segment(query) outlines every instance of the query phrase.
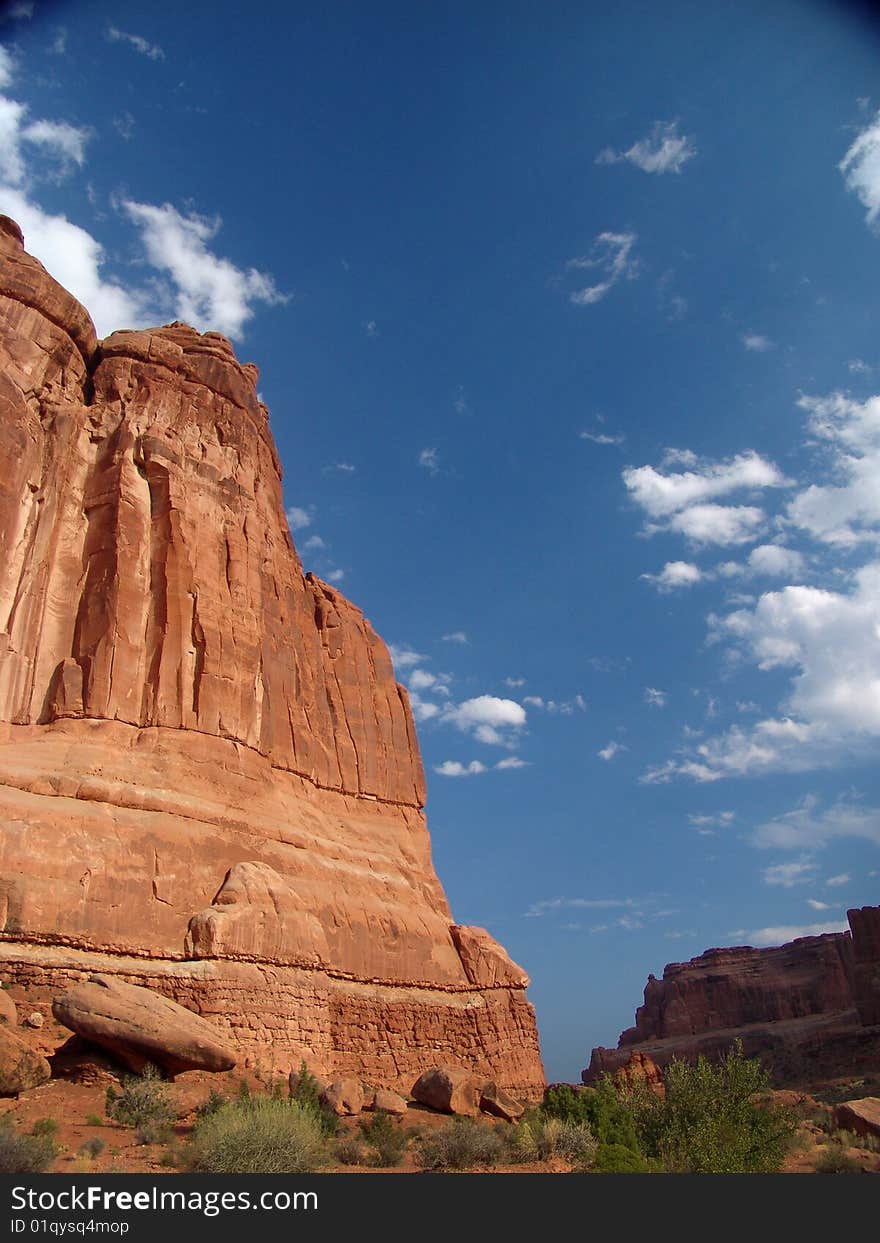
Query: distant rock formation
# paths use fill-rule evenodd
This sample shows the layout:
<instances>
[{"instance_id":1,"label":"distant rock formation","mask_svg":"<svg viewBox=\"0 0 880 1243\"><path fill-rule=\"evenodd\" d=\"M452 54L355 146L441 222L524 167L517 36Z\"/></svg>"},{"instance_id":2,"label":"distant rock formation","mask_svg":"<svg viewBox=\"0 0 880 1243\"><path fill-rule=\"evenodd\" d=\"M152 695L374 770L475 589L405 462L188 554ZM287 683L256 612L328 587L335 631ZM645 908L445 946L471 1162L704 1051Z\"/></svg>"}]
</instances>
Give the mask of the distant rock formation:
<instances>
[{"instance_id":1,"label":"distant rock formation","mask_svg":"<svg viewBox=\"0 0 880 1243\"><path fill-rule=\"evenodd\" d=\"M595 1048L582 1078L587 1083L624 1065L635 1049L663 1067L674 1057L693 1059L700 1053L712 1056L725 1051L739 1038L748 1056L760 1055L781 1082L817 1075L874 1069L880 1059L880 907L867 907L847 912L851 931L801 938L779 947L712 949L685 963L667 964L661 980L649 975L642 1006L636 1011L636 1024L621 1034L617 1049Z\"/></svg>"},{"instance_id":2,"label":"distant rock formation","mask_svg":"<svg viewBox=\"0 0 880 1243\"><path fill-rule=\"evenodd\" d=\"M207 1017L242 1054L288 1070L304 1057L313 1068L407 1089L418 1072L446 1057L523 1094L541 1093L543 1077L533 1010L524 996L527 979L486 932L455 926L430 857L422 763L406 690L397 684L387 648L358 609L332 587L302 570L284 515L280 467L252 364L239 364L225 338L180 324L97 339L88 313L26 253L18 226L4 217L0 221L0 798L0 968L5 979L56 986L96 971L155 989Z\"/></svg>"}]
</instances>

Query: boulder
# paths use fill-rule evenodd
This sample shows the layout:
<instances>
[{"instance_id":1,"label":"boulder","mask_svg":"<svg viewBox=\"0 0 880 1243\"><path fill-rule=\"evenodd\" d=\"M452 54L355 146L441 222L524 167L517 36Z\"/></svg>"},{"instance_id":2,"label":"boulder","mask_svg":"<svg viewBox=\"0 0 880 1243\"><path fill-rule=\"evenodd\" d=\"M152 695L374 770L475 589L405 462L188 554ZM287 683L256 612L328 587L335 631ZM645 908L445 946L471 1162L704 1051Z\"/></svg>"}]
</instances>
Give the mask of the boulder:
<instances>
[{"instance_id":1,"label":"boulder","mask_svg":"<svg viewBox=\"0 0 880 1243\"><path fill-rule=\"evenodd\" d=\"M0 1024L7 1024L11 1026L16 1026L18 1021L16 1007L12 999L5 990L0 990Z\"/></svg>"},{"instance_id":2,"label":"boulder","mask_svg":"<svg viewBox=\"0 0 880 1243\"><path fill-rule=\"evenodd\" d=\"M413 1086L411 1094L416 1101L440 1112L477 1117L480 1111L480 1084L469 1071L455 1066L431 1067L420 1075Z\"/></svg>"},{"instance_id":3,"label":"boulder","mask_svg":"<svg viewBox=\"0 0 880 1243\"><path fill-rule=\"evenodd\" d=\"M87 983L76 985L53 1001L52 1012L59 1022L90 1042L108 1050L137 1074L150 1062L173 1075L187 1070L226 1071L236 1066L236 1056L207 1021L173 1001L146 988L128 984L106 975L92 975Z\"/></svg>"},{"instance_id":4,"label":"boulder","mask_svg":"<svg viewBox=\"0 0 880 1243\"><path fill-rule=\"evenodd\" d=\"M43 1027L44 1023L44 1017L40 1011L34 1011L28 1015L24 1022L25 1025L33 1029L39 1029Z\"/></svg>"},{"instance_id":5,"label":"boulder","mask_svg":"<svg viewBox=\"0 0 880 1243\"><path fill-rule=\"evenodd\" d=\"M848 1130L861 1136L880 1138L880 1097L867 1097L842 1103L834 1108L834 1122L838 1128Z\"/></svg>"},{"instance_id":6,"label":"boulder","mask_svg":"<svg viewBox=\"0 0 880 1243\"><path fill-rule=\"evenodd\" d=\"M493 1081L482 1086L480 1097L480 1107L481 1111L513 1123L520 1118L525 1111L523 1106Z\"/></svg>"},{"instance_id":7,"label":"boulder","mask_svg":"<svg viewBox=\"0 0 880 1243\"><path fill-rule=\"evenodd\" d=\"M32 1049L11 1029L9 1024L1 1024L0 1029L0 1096L16 1096L22 1092L47 1082L51 1076L51 1069L46 1059Z\"/></svg>"},{"instance_id":8,"label":"boulder","mask_svg":"<svg viewBox=\"0 0 880 1243\"><path fill-rule=\"evenodd\" d=\"M323 1104L339 1116L350 1116L360 1114L364 1107L364 1091L360 1082L352 1077L333 1081L321 1092L320 1099Z\"/></svg>"},{"instance_id":9,"label":"boulder","mask_svg":"<svg viewBox=\"0 0 880 1243\"><path fill-rule=\"evenodd\" d=\"M395 1092L384 1088L377 1088L371 1108L376 1111L380 1111L399 1116L405 1115L408 1108L407 1101L402 1096Z\"/></svg>"}]
</instances>

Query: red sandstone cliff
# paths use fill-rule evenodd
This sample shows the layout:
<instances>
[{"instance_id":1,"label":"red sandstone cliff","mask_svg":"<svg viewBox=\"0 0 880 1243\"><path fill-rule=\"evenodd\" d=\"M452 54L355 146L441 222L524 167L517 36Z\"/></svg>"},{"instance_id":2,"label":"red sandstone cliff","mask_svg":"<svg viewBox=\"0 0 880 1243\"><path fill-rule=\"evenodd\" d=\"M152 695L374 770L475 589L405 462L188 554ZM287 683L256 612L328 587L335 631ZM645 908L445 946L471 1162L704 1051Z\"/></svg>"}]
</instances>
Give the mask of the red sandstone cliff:
<instances>
[{"instance_id":1,"label":"red sandstone cliff","mask_svg":"<svg viewBox=\"0 0 880 1243\"><path fill-rule=\"evenodd\" d=\"M316 1066L401 1085L443 1054L524 1092L544 1084L533 1013L524 996L526 978L487 933L455 927L431 862L421 760L406 691L396 683L387 649L358 610L332 587L303 572L284 517L280 469L252 364L239 364L225 338L177 324L145 332L118 332L98 343L88 314L25 252L16 225L0 219L0 753L0 955L6 976L51 981L97 966L158 987L225 1025L244 1048L282 1066L305 1056Z\"/></svg>"},{"instance_id":2,"label":"red sandstone cliff","mask_svg":"<svg viewBox=\"0 0 880 1243\"><path fill-rule=\"evenodd\" d=\"M650 975L634 1026L622 1032L617 1049L595 1048L583 1077L585 1083L622 1065L636 1048L663 1066L673 1057L691 1058L702 1052L710 1056L729 1048L735 1039L741 1039L748 1055L760 1054L782 1079L797 1078L812 1069L821 1074L875 1067L880 1056L880 906L848 911L851 932L801 938L779 947L712 949L687 962L666 965L661 981Z\"/></svg>"}]
</instances>

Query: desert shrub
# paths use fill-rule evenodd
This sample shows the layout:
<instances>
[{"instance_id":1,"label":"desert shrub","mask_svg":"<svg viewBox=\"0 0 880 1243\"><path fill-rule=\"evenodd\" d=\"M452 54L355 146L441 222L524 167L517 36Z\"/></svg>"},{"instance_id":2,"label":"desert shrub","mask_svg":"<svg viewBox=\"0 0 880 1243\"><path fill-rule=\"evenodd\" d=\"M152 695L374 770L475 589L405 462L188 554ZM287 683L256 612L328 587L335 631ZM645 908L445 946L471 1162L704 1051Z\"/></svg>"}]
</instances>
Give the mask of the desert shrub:
<instances>
[{"instance_id":1,"label":"desert shrub","mask_svg":"<svg viewBox=\"0 0 880 1243\"><path fill-rule=\"evenodd\" d=\"M360 1120L360 1129L368 1148L369 1165L384 1168L398 1166L402 1160L408 1144L407 1136L402 1127L394 1122L388 1113L380 1110L376 1112L369 1118Z\"/></svg>"},{"instance_id":2,"label":"desert shrub","mask_svg":"<svg viewBox=\"0 0 880 1243\"><path fill-rule=\"evenodd\" d=\"M548 1089L540 1110L545 1116L557 1118L562 1121L587 1125L599 1144L618 1144L638 1152L640 1147L632 1101L620 1097L610 1076L605 1075L595 1087L588 1087L576 1091L566 1085L561 1085Z\"/></svg>"},{"instance_id":3,"label":"desert shrub","mask_svg":"<svg viewBox=\"0 0 880 1243\"><path fill-rule=\"evenodd\" d=\"M580 1170L588 1168L592 1165L596 1155L598 1144L588 1124L562 1120L556 1142L556 1152L570 1162L573 1167Z\"/></svg>"},{"instance_id":4,"label":"desert shrub","mask_svg":"<svg viewBox=\"0 0 880 1243\"><path fill-rule=\"evenodd\" d=\"M54 1118L40 1118L34 1123L31 1129L32 1135L39 1137L45 1137L54 1141L58 1135L59 1129L59 1124Z\"/></svg>"},{"instance_id":5,"label":"desert shrub","mask_svg":"<svg viewBox=\"0 0 880 1243\"><path fill-rule=\"evenodd\" d=\"M650 1166L643 1156L638 1152L624 1145L612 1143L602 1143L597 1146L591 1168L594 1173L601 1174L643 1173L650 1172Z\"/></svg>"},{"instance_id":6,"label":"desert shrub","mask_svg":"<svg viewBox=\"0 0 880 1243\"><path fill-rule=\"evenodd\" d=\"M537 1161L539 1157L538 1137L541 1131L542 1124L539 1116L533 1114L529 1116L525 1116L503 1133L503 1137L507 1159L513 1163L523 1163Z\"/></svg>"},{"instance_id":7,"label":"desert shrub","mask_svg":"<svg viewBox=\"0 0 880 1243\"><path fill-rule=\"evenodd\" d=\"M79 1150L80 1155L93 1159L100 1155L105 1148L105 1144L103 1140L97 1137L93 1137L82 1144Z\"/></svg>"},{"instance_id":8,"label":"desert shrub","mask_svg":"<svg viewBox=\"0 0 880 1243\"><path fill-rule=\"evenodd\" d=\"M52 1138L46 1135L24 1134L17 1129L9 1116L5 1114L0 1121L0 1174L43 1173L57 1154L58 1150Z\"/></svg>"},{"instance_id":9,"label":"desert shrub","mask_svg":"<svg viewBox=\"0 0 880 1243\"><path fill-rule=\"evenodd\" d=\"M337 1160L344 1165L361 1165L366 1163L367 1155L363 1144L359 1137L352 1133L346 1133L337 1140L334 1149Z\"/></svg>"},{"instance_id":10,"label":"desert shrub","mask_svg":"<svg viewBox=\"0 0 880 1243\"><path fill-rule=\"evenodd\" d=\"M824 1147L813 1167L813 1172L820 1174L854 1174L863 1172L862 1165L838 1144L829 1144Z\"/></svg>"},{"instance_id":11,"label":"desert shrub","mask_svg":"<svg viewBox=\"0 0 880 1243\"><path fill-rule=\"evenodd\" d=\"M701 1055L694 1065L674 1059L665 1070L666 1097L662 1100L645 1090L633 1097L633 1109L638 1126L641 1150L649 1157L657 1158L668 1172L707 1173L777 1173L792 1143L797 1128L793 1114L768 1100L770 1082L768 1073L758 1059L745 1059L739 1042L720 1062L711 1062Z\"/></svg>"},{"instance_id":12,"label":"desert shrub","mask_svg":"<svg viewBox=\"0 0 880 1243\"><path fill-rule=\"evenodd\" d=\"M85 1115L85 1124L93 1126L104 1126L106 1120L96 1113L90 1113Z\"/></svg>"},{"instance_id":13,"label":"desert shrub","mask_svg":"<svg viewBox=\"0 0 880 1243\"><path fill-rule=\"evenodd\" d=\"M223 1094L212 1088L207 1099L196 1107L195 1112L197 1118L207 1117L216 1112L226 1103L228 1098Z\"/></svg>"},{"instance_id":14,"label":"desert shrub","mask_svg":"<svg viewBox=\"0 0 880 1243\"><path fill-rule=\"evenodd\" d=\"M295 1101L252 1095L245 1099L229 1102L197 1122L184 1159L185 1167L194 1172L225 1174L248 1173L262 1174L307 1173L320 1169L330 1159L326 1138L317 1114Z\"/></svg>"},{"instance_id":15,"label":"desert shrub","mask_svg":"<svg viewBox=\"0 0 880 1243\"><path fill-rule=\"evenodd\" d=\"M106 1093L106 1112L109 1118L121 1125L155 1133L163 1129L167 1132L176 1119L176 1112L166 1084L155 1069L148 1066L141 1076L125 1076L122 1081L122 1091L118 1092L111 1084ZM139 1142L155 1142L152 1140L139 1140Z\"/></svg>"},{"instance_id":16,"label":"desert shrub","mask_svg":"<svg viewBox=\"0 0 880 1243\"><path fill-rule=\"evenodd\" d=\"M289 1099L312 1114L318 1122L325 1136L331 1138L337 1134L339 1125L337 1115L320 1101L321 1089L317 1078L311 1073L303 1059L300 1065L295 1086L289 1095Z\"/></svg>"},{"instance_id":17,"label":"desert shrub","mask_svg":"<svg viewBox=\"0 0 880 1243\"><path fill-rule=\"evenodd\" d=\"M456 1117L444 1127L421 1137L416 1154L417 1163L424 1169L442 1171L494 1166L504 1153L504 1145L493 1126L465 1117Z\"/></svg>"}]
</instances>

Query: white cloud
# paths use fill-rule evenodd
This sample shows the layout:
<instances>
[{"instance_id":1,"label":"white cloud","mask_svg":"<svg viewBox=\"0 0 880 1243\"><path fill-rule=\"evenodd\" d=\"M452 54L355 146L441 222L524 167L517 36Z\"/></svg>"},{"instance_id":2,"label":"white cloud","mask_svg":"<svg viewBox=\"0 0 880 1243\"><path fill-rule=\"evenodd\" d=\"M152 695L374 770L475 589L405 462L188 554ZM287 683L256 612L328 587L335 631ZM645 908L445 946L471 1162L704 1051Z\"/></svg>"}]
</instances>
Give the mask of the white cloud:
<instances>
[{"instance_id":1,"label":"white cloud","mask_svg":"<svg viewBox=\"0 0 880 1243\"><path fill-rule=\"evenodd\" d=\"M645 580L654 583L661 592L666 593L677 589L691 586L700 581L703 576L698 566L694 564L682 561L672 561L665 564L662 570L657 574L643 574L639 577Z\"/></svg>"},{"instance_id":2,"label":"white cloud","mask_svg":"<svg viewBox=\"0 0 880 1243\"><path fill-rule=\"evenodd\" d=\"M781 945L801 937L821 935L832 933L845 932L849 925L844 921L832 921L832 922L803 925L786 925L775 927L768 927L741 934L748 937L748 943L757 947L765 947Z\"/></svg>"},{"instance_id":3,"label":"white cloud","mask_svg":"<svg viewBox=\"0 0 880 1243\"><path fill-rule=\"evenodd\" d=\"M164 59L165 54L161 46L152 43L142 36L123 31L111 25L106 29L106 37L111 42L119 42L127 44L140 54L154 61Z\"/></svg>"},{"instance_id":4,"label":"white cloud","mask_svg":"<svg viewBox=\"0 0 880 1243\"><path fill-rule=\"evenodd\" d=\"M0 45L0 89L4 89L10 85L15 75L15 62L12 54L7 47Z\"/></svg>"},{"instance_id":5,"label":"white cloud","mask_svg":"<svg viewBox=\"0 0 880 1243\"><path fill-rule=\"evenodd\" d=\"M442 720L453 724L463 732L468 733L478 741L490 745L513 746L516 733L526 725L526 713L524 708L514 701L489 695L481 695L457 705L449 704L443 711Z\"/></svg>"},{"instance_id":6,"label":"white cloud","mask_svg":"<svg viewBox=\"0 0 880 1243\"><path fill-rule=\"evenodd\" d=\"M764 520L764 513L760 508L749 506L725 506L712 503L691 506L671 516L666 525L669 530L682 534L694 544L734 545L749 542L756 538Z\"/></svg>"},{"instance_id":7,"label":"white cloud","mask_svg":"<svg viewBox=\"0 0 880 1243\"><path fill-rule=\"evenodd\" d=\"M441 711L439 705L430 701L423 700L417 692L410 690L409 695L410 704L414 718L418 722L425 722L437 717Z\"/></svg>"},{"instance_id":8,"label":"white cloud","mask_svg":"<svg viewBox=\"0 0 880 1243\"><path fill-rule=\"evenodd\" d=\"M735 813L729 810L716 813L688 813L688 821L700 835L713 836L717 829L729 828L735 818Z\"/></svg>"},{"instance_id":9,"label":"white cloud","mask_svg":"<svg viewBox=\"0 0 880 1243\"><path fill-rule=\"evenodd\" d=\"M787 517L791 523L805 530L819 542L845 547L878 540L880 524L880 396L874 396L861 403L840 392L821 398L804 395L797 403L808 412L808 429L819 441L827 446L831 456L831 469L840 482L826 485L810 485L799 492L788 506Z\"/></svg>"},{"instance_id":10,"label":"white cloud","mask_svg":"<svg viewBox=\"0 0 880 1243\"><path fill-rule=\"evenodd\" d=\"M124 141L128 142L132 138L136 124L134 116L130 112L126 111L120 116L113 118L113 125L114 127Z\"/></svg>"},{"instance_id":11,"label":"white cloud","mask_svg":"<svg viewBox=\"0 0 880 1243\"><path fill-rule=\"evenodd\" d=\"M310 526L313 520L313 516L310 512L303 508L298 506L291 506L286 511L286 517L292 531L297 531Z\"/></svg>"},{"instance_id":12,"label":"white cloud","mask_svg":"<svg viewBox=\"0 0 880 1243\"><path fill-rule=\"evenodd\" d=\"M344 580L345 576L345 571L340 568L335 568L328 571L325 576L327 582L333 584L337 584Z\"/></svg>"},{"instance_id":13,"label":"white cloud","mask_svg":"<svg viewBox=\"0 0 880 1243\"><path fill-rule=\"evenodd\" d=\"M598 269L604 276L600 282L571 293L569 297L571 302L580 306L593 304L601 300L620 279L635 279L639 265L630 256L638 236L634 233L622 233L604 232L598 235L589 254L571 259L566 266L570 269Z\"/></svg>"},{"instance_id":14,"label":"white cloud","mask_svg":"<svg viewBox=\"0 0 880 1243\"><path fill-rule=\"evenodd\" d=\"M841 887L851 883L851 879L850 875L846 873L842 873L829 878L825 881L826 887Z\"/></svg>"},{"instance_id":15,"label":"white cloud","mask_svg":"<svg viewBox=\"0 0 880 1243\"><path fill-rule=\"evenodd\" d=\"M848 360L846 365L851 374L867 375L872 373L873 368L860 358Z\"/></svg>"},{"instance_id":16,"label":"white cloud","mask_svg":"<svg viewBox=\"0 0 880 1243\"><path fill-rule=\"evenodd\" d=\"M598 757L607 762L611 760L618 754L628 749L625 745L611 739L605 746L597 752Z\"/></svg>"},{"instance_id":17,"label":"white cloud","mask_svg":"<svg viewBox=\"0 0 880 1243\"><path fill-rule=\"evenodd\" d=\"M748 559L748 567L752 574L777 577L796 577L803 574L804 566L804 558L798 551L777 544L765 544L754 548L750 553Z\"/></svg>"},{"instance_id":18,"label":"white cloud","mask_svg":"<svg viewBox=\"0 0 880 1243\"><path fill-rule=\"evenodd\" d=\"M356 472L356 467L352 464L344 461L340 461L327 466L323 468L323 473L331 473L352 474Z\"/></svg>"},{"instance_id":19,"label":"white cloud","mask_svg":"<svg viewBox=\"0 0 880 1243\"><path fill-rule=\"evenodd\" d=\"M609 147L599 153L595 162L603 166L627 161L648 174L680 173L687 162L697 154L697 149L692 138L678 133L678 121L664 122L654 122L649 136L637 141L627 151L617 152Z\"/></svg>"},{"instance_id":20,"label":"white cloud","mask_svg":"<svg viewBox=\"0 0 880 1243\"><path fill-rule=\"evenodd\" d=\"M395 669L402 670L413 667L426 661L428 657L415 651L414 649L401 645L389 644L389 650Z\"/></svg>"},{"instance_id":21,"label":"white cloud","mask_svg":"<svg viewBox=\"0 0 880 1243\"><path fill-rule=\"evenodd\" d=\"M847 189L855 193L867 210L866 221L869 226L874 226L880 213L880 112L870 123L861 131L849 148L838 166L844 177Z\"/></svg>"},{"instance_id":22,"label":"white cloud","mask_svg":"<svg viewBox=\"0 0 880 1243\"><path fill-rule=\"evenodd\" d=\"M442 641L463 645L465 645L469 642L467 634L462 631L455 631L442 636Z\"/></svg>"},{"instance_id":23,"label":"white cloud","mask_svg":"<svg viewBox=\"0 0 880 1243\"><path fill-rule=\"evenodd\" d=\"M811 898L812 899L807 899L807 903L814 911L825 911L832 909L830 904Z\"/></svg>"},{"instance_id":24,"label":"white cloud","mask_svg":"<svg viewBox=\"0 0 880 1243\"><path fill-rule=\"evenodd\" d=\"M50 47L50 51L55 55L65 55L67 50L67 41L68 33L65 27L56 28L55 36Z\"/></svg>"},{"instance_id":25,"label":"white cloud","mask_svg":"<svg viewBox=\"0 0 880 1243\"><path fill-rule=\"evenodd\" d=\"M327 546L324 540L318 535L314 534L304 541L302 546L303 550L314 551L320 551L326 549ZM306 521L303 525L309 525L311 518L305 513ZM288 521L293 528L293 524L288 513ZM299 514L303 514L306 511L298 510Z\"/></svg>"},{"instance_id":26,"label":"white cloud","mask_svg":"<svg viewBox=\"0 0 880 1243\"><path fill-rule=\"evenodd\" d=\"M435 674L417 667L409 677L409 689L418 692L431 689L435 694L448 695L449 691L447 685L450 681L450 675L445 673Z\"/></svg>"},{"instance_id":27,"label":"white cloud","mask_svg":"<svg viewBox=\"0 0 880 1243\"><path fill-rule=\"evenodd\" d=\"M765 868L762 873L764 883L771 886L780 886L788 889L798 884L811 883L814 879L817 866L810 858L804 857L799 860L775 865Z\"/></svg>"},{"instance_id":28,"label":"white cloud","mask_svg":"<svg viewBox=\"0 0 880 1243\"><path fill-rule=\"evenodd\" d=\"M504 684L511 689L516 689L523 686L525 683L526 679L521 677L506 677L504 680Z\"/></svg>"},{"instance_id":29,"label":"white cloud","mask_svg":"<svg viewBox=\"0 0 880 1243\"><path fill-rule=\"evenodd\" d=\"M633 899L591 899L558 897L553 899L543 900L534 903L525 913L527 917L537 918L553 912L570 909L598 910L624 908L631 908L634 904Z\"/></svg>"},{"instance_id":30,"label":"white cloud","mask_svg":"<svg viewBox=\"0 0 880 1243\"><path fill-rule=\"evenodd\" d=\"M487 771L486 767L476 759L465 765L458 761L447 760L434 768L435 773L447 777L462 777L482 774Z\"/></svg>"},{"instance_id":31,"label":"white cloud","mask_svg":"<svg viewBox=\"0 0 880 1243\"><path fill-rule=\"evenodd\" d=\"M380 335L376 321L371 320L364 323L364 330L365 334L368 338L375 339Z\"/></svg>"},{"instance_id":32,"label":"white cloud","mask_svg":"<svg viewBox=\"0 0 880 1243\"><path fill-rule=\"evenodd\" d=\"M418 457L418 464L427 470L432 476L438 474L439 470L439 455L436 447L429 447L421 450Z\"/></svg>"},{"instance_id":33,"label":"white cloud","mask_svg":"<svg viewBox=\"0 0 880 1243\"><path fill-rule=\"evenodd\" d=\"M558 701L532 695L523 697L523 704L553 714L572 715L576 711L585 711L587 706L583 696L578 693L571 699L564 701Z\"/></svg>"},{"instance_id":34,"label":"white cloud","mask_svg":"<svg viewBox=\"0 0 880 1243\"><path fill-rule=\"evenodd\" d=\"M287 302L287 297L278 291L271 276L252 268L243 270L209 250L206 243L215 237L221 226L220 218L209 219L194 213L184 216L169 202L159 206L123 199L121 207L141 232L141 238L149 260L153 266L168 273L175 288L174 301L177 316L203 331L215 330L235 338L240 337L244 324L253 317L255 302L276 305Z\"/></svg>"},{"instance_id":35,"label":"white cloud","mask_svg":"<svg viewBox=\"0 0 880 1243\"><path fill-rule=\"evenodd\" d=\"M664 708L667 703L667 692L651 687L646 687L644 691L644 701L650 707Z\"/></svg>"},{"instance_id":36,"label":"white cloud","mask_svg":"<svg viewBox=\"0 0 880 1243\"><path fill-rule=\"evenodd\" d=\"M685 471L664 473L649 465L636 468L628 467L622 473L623 480L632 498L652 518L666 518L697 504L744 489L752 490L783 486L788 482L776 466L753 451L748 451L725 461L700 463L694 454L686 450L668 450L663 466L678 464L688 467Z\"/></svg>"},{"instance_id":37,"label":"white cloud","mask_svg":"<svg viewBox=\"0 0 880 1243\"><path fill-rule=\"evenodd\" d=\"M601 446L621 446L624 442L624 436L619 434L617 435L612 435L604 433L598 433L584 430L579 433L579 438L592 442Z\"/></svg>"},{"instance_id":38,"label":"white cloud","mask_svg":"<svg viewBox=\"0 0 880 1243\"><path fill-rule=\"evenodd\" d=\"M753 333L746 333L741 336L742 343L747 351L754 352L767 352L775 348L775 343L769 338L761 334Z\"/></svg>"},{"instance_id":39,"label":"white cloud","mask_svg":"<svg viewBox=\"0 0 880 1243\"><path fill-rule=\"evenodd\" d=\"M85 145L91 135L87 128L79 128L65 122L55 122L42 120L33 122L23 128L22 136L26 141L42 147L50 154L58 159L64 171L74 165L81 168L85 162Z\"/></svg>"},{"instance_id":40,"label":"white cloud","mask_svg":"<svg viewBox=\"0 0 880 1243\"><path fill-rule=\"evenodd\" d=\"M853 800L839 799L823 810L815 796L807 794L795 808L763 823L755 829L752 840L757 847L771 847L785 849L817 849L843 838L864 839L880 846L880 808L863 806Z\"/></svg>"},{"instance_id":41,"label":"white cloud","mask_svg":"<svg viewBox=\"0 0 880 1243\"><path fill-rule=\"evenodd\" d=\"M503 771L508 770L517 770L529 766L529 763L516 756L510 756L502 759L494 765L495 769Z\"/></svg>"}]
</instances>

